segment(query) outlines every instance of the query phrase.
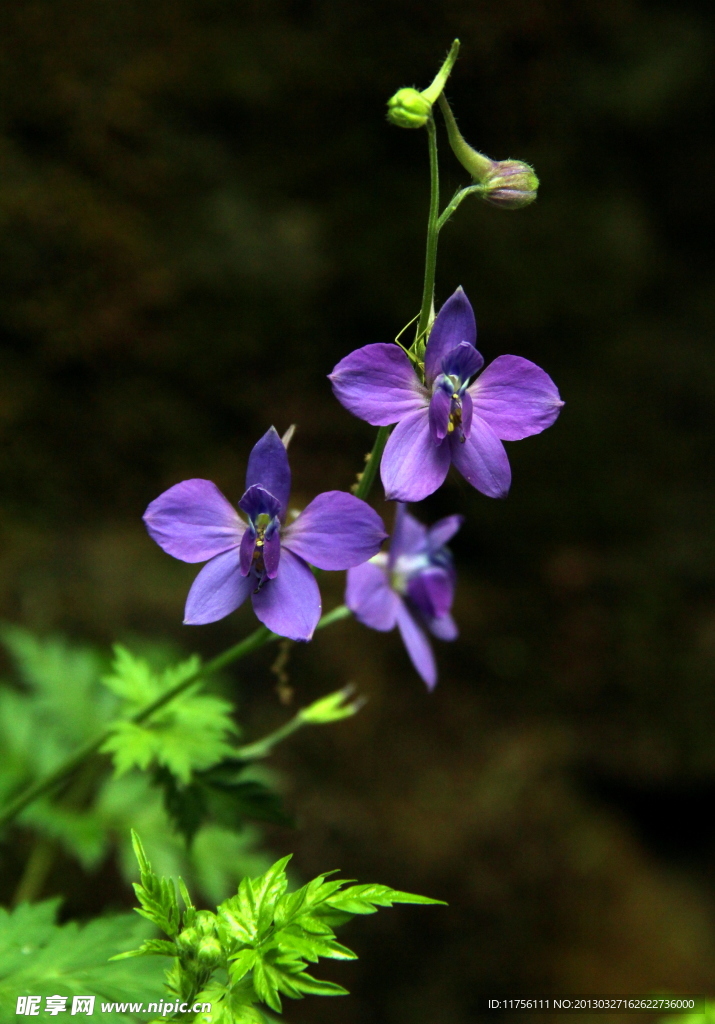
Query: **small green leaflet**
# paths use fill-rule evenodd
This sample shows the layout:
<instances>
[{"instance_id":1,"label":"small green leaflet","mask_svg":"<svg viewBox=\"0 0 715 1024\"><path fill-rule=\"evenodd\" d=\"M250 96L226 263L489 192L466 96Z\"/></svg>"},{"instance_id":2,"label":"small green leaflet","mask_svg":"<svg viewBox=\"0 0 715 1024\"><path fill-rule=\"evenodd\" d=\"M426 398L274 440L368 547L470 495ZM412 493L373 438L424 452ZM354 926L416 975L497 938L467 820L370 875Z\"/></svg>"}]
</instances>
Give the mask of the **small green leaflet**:
<instances>
[{"instance_id":1,"label":"small green leaflet","mask_svg":"<svg viewBox=\"0 0 715 1024\"><path fill-rule=\"evenodd\" d=\"M374 884L357 885L323 874L292 893L288 892L287 866L291 857L282 858L260 876L242 878L236 895L222 902L214 915L206 911L194 912L188 893L181 889L186 910L181 915L173 882L155 875L151 868L137 836L134 841L141 872L141 884L135 887L142 906L139 912L159 925L176 944L154 940L123 956L137 956L178 951L170 976L173 990L188 991L195 980L201 947L199 920L203 914L204 930L217 950L211 962L221 969L228 968L228 985L215 976L214 968L201 979L202 997L213 1004L212 1024L257 1024L265 1019L255 1003L260 1002L280 1014L282 995L298 1000L308 994L331 996L348 994L342 986L313 977L307 970L308 964L323 958L353 960L357 954L337 941L331 924L355 914L367 914L396 903L437 904L441 901Z\"/></svg>"},{"instance_id":2,"label":"small green leaflet","mask_svg":"<svg viewBox=\"0 0 715 1024\"><path fill-rule=\"evenodd\" d=\"M193 771L206 769L232 754L233 750L227 738L238 731L230 716L232 705L216 696L199 692L200 683L190 687L143 723L133 722L131 718L163 694L195 675L200 666L200 660L195 656L162 672L155 672L144 659L137 657L120 645L116 645L112 674L103 679L105 686L122 699L125 717L114 723L112 734L101 750L112 755L116 773L120 776L135 766L145 771L150 765L166 767L183 784L190 783Z\"/></svg>"}]
</instances>

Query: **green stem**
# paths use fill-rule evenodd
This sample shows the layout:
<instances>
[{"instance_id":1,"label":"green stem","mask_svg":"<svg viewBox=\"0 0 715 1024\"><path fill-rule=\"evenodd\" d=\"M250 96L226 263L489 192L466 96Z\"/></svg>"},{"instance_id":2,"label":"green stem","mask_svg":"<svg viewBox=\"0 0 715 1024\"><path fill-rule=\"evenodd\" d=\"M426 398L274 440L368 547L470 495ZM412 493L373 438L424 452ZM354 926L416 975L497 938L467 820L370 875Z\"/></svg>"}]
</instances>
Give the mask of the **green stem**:
<instances>
[{"instance_id":1,"label":"green stem","mask_svg":"<svg viewBox=\"0 0 715 1024\"><path fill-rule=\"evenodd\" d=\"M389 436L391 427L380 427L377 434L376 439L371 452L367 459L365 467L360 476L358 484L355 490L355 495L362 500L366 500L368 496L376 476L382 454Z\"/></svg>"},{"instance_id":2,"label":"green stem","mask_svg":"<svg viewBox=\"0 0 715 1024\"><path fill-rule=\"evenodd\" d=\"M35 842L25 866L24 871L12 899L12 905L17 906L24 902L34 902L40 895L55 859L56 845L53 841L43 837L38 837Z\"/></svg>"},{"instance_id":3,"label":"green stem","mask_svg":"<svg viewBox=\"0 0 715 1024\"><path fill-rule=\"evenodd\" d=\"M130 721L138 724L146 720L199 680L220 670L229 664L240 660L255 650L280 638L262 625L246 638L205 664L189 677L169 690L131 717ZM83 745L52 773L34 783L6 805L0 814L0 828L15 819L26 807L40 797L53 790L72 775L94 754L100 749L112 734L114 728L108 727L93 739ZM340 606L322 617L315 629L320 629L350 615L349 610L344 606Z\"/></svg>"},{"instance_id":4,"label":"green stem","mask_svg":"<svg viewBox=\"0 0 715 1024\"><path fill-rule=\"evenodd\" d=\"M468 171L477 182L482 181L492 168L493 161L477 151L467 144L460 132L450 106L445 96L440 94L438 101L444 118L450 145L455 155L464 168Z\"/></svg>"},{"instance_id":5,"label":"green stem","mask_svg":"<svg viewBox=\"0 0 715 1024\"><path fill-rule=\"evenodd\" d=\"M483 186L479 185L472 185L458 191L439 217L437 224L437 230L440 231L444 226L461 203L467 196L475 192L479 192L483 190Z\"/></svg>"},{"instance_id":6,"label":"green stem","mask_svg":"<svg viewBox=\"0 0 715 1024\"><path fill-rule=\"evenodd\" d=\"M439 205L439 174L435 120L431 116L426 125L428 136L430 171L430 203L428 220L424 282L421 308L416 333L416 340L422 339L427 331L432 317L437 253Z\"/></svg>"},{"instance_id":7,"label":"green stem","mask_svg":"<svg viewBox=\"0 0 715 1024\"><path fill-rule=\"evenodd\" d=\"M237 757L247 760L252 760L266 757L271 751L273 747L306 724L299 711L292 719L262 739L238 748L235 753Z\"/></svg>"}]
</instances>

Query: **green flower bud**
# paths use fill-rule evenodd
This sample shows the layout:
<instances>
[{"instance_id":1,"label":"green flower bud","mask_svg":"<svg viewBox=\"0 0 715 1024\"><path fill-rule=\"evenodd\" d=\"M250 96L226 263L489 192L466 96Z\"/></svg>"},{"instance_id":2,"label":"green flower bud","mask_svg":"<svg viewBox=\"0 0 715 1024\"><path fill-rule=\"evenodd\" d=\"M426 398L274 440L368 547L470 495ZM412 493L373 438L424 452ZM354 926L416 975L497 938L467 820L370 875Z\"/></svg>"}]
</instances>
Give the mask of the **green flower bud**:
<instances>
[{"instance_id":1,"label":"green flower bud","mask_svg":"<svg viewBox=\"0 0 715 1024\"><path fill-rule=\"evenodd\" d=\"M211 936L215 935L216 927L216 917L212 912L204 910L199 910L196 915L195 927L198 933L202 936Z\"/></svg>"},{"instance_id":2,"label":"green flower bud","mask_svg":"<svg viewBox=\"0 0 715 1024\"><path fill-rule=\"evenodd\" d=\"M177 937L175 941L180 950L187 952L195 948L196 945L199 940L199 934L195 928L191 927L183 930Z\"/></svg>"},{"instance_id":3,"label":"green flower bud","mask_svg":"<svg viewBox=\"0 0 715 1024\"><path fill-rule=\"evenodd\" d=\"M219 941L214 937L203 939L198 948L197 958L202 967L214 967L220 964L222 957L222 950Z\"/></svg>"},{"instance_id":4,"label":"green flower bud","mask_svg":"<svg viewBox=\"0 0 715 1024\"><path fill-rule=\"evenodd\" d=\"M524 162L515 160L493 162L492 168L482 183L481 196L487 203L506 209L517 209L528 205L536 199L539 181L532 167Z\"/></svg>"},{"instance_id":5,"label":"green flower bud","mask_svg":"<svg viewBox=\"0 0 715 1024\"><path fill-rule=\"evenodd\" d=\"M439 99L440 107L444 116L450 145L457 159L470 174L479 188L474 190L486 201L493 205L506 209L518 209L531 203L536 197L539 184L538 178L532 167L524 162L516 160L495 161L478 152L466 143L458 128L450 107L445 97L440 94Z\"/></svg>"},{"instance_id":6,"label":"green flower bud","mask_svg":"<svg viewBox=\"0 0 715 1024\"><path fill-rule=\"evenodd\" d=\"M421 92L414 88L407 87L399 89L388 102L387 119L393 124L399 127L411 129L423 127L428 121L431 115L432 106L442 91L457 57L460 45L459 40L455 40L442 66L429 87Z\"/></svg>"},{"instance_id":7,"label":"green flower bud","mask_svg":"<svg viewBox=\"0 0 715 1024\"><path fill-rule=\"evenodd\" d=\"M420 128L426 124L431 114L432 104L417 90L413 88L401 88L388 102L387 120L394 125L404 128Z\"/></svg>"}]
</instances>

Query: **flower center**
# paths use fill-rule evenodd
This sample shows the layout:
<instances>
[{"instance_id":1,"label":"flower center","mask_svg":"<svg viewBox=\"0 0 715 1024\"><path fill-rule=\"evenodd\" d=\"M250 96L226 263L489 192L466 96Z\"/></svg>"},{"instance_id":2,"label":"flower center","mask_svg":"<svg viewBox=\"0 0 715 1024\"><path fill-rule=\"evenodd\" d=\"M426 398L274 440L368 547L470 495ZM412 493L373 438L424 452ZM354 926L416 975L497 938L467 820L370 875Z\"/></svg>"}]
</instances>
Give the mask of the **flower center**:
<instances>
[{"instance_id":1,"label":"flower center","mask_svg":"<svg viewBox=\"0 0 715 1024\"><path fill-rule=\"evenodd\" d=\"M427 552L413 554L402 554L397 558L392 570L391 577L392 588L398 593L402 595L406 594L409 582L414 576L430 566L430 560Z\"/></svg>"}]
</instances>

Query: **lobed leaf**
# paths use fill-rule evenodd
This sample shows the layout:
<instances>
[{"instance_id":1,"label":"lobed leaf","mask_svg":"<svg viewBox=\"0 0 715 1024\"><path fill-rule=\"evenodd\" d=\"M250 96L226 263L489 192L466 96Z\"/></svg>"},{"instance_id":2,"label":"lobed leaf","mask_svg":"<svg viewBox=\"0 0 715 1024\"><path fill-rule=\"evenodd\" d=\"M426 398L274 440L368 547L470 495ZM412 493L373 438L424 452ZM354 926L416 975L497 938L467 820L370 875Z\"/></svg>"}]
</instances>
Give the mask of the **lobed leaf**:
<instances>
[{"instance_id":1,"label":"lobed leaf","mask_svg":"<svg viewBox=\"0 0 715 1024\"><path fill-rule=\"evenodd\" d=\"M194 771L210 767L233 753L233 748L227 741L228 736L238 731L230 716L233 709L231 704L216 696L199 692L201 686L198 682L142 723L130 720L139 712L167 692L196 675L201 661L196 655L159 673L154 671L146 660L136 656L120 645L116 645L112 674L103 678L103 684L123 700L123 717L112 723L112 733L101 749L112 755L116 774L122 775L133 767L145 770L151 765L165 766L184 786L190 782Z\"/></svg>"},{"instance_id":2,"label":"lobed leaf","mask_svg":"<svg viewBox=\"0 0 715 1024\"><path fill-rule=\"evenodd\" d=\"M83 926L73 922L61 926L55 923L59 901L52 900L32 905L23 904L12 912L0 908L0 1023L5 1024L17 1020L15 1013L17 997L21 995L65 995L70 1001L73 995L96 995L94 1017L117 1023L130 1019L120 1014L103 1015L100 1002L151 1001L162 988L162 965L153 959L130 965L109 962L110 957L145 938L147 928L131 914L99 918Z\"/></svg>"}]
</instances>

